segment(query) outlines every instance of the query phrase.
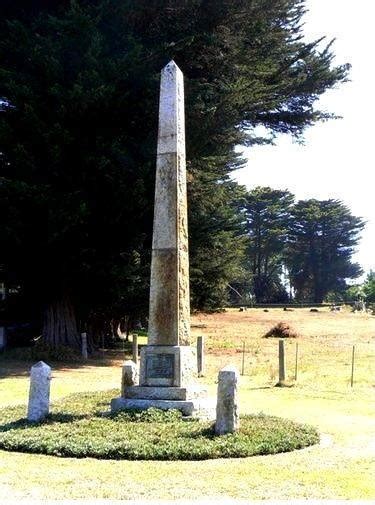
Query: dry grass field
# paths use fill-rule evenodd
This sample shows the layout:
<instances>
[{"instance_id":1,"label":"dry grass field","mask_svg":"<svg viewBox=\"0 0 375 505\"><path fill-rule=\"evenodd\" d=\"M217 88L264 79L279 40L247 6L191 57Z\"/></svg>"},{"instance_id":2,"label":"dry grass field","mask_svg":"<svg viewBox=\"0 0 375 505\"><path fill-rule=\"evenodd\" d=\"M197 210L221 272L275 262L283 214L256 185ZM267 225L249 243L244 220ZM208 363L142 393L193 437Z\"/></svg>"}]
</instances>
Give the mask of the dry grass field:
<instances>
[{"instance_id":1,"label":"dry grass field","mask_svg":"<svg viewBox=\"0 0 375 505\"><path fill-rule=\"evenodd\" d=\"M256 385L268 385L277 382L278 364L278 338L261 338L280 321L289 324L300 337L286 340L287 369L290 380L294 379L296 347L298 342L298 384L311 388L332 387L337 390L343 390L350 384L353 344L355 348L354 377L356 388L372 386L375 382L375 317L368 314L352 313L349 308L340 312L330 312L328 308L322 308L317 312L310 312L310 309L297 309L286 312L279 308L271 308L266 312L262 309L249 309L244 312L233 309L217 314L201 314L193 317L192 332L194 336L205 335L208 354L207 365L208 374L216 373L220 363L233 362L242 370L242 351L245 344L245 373Z\"/></svg>"},{"instance_id":2,"label":"dry grass field","mask_svg":"<svg viewBox=\"0 0 375 505\"><path fill-rule=\"evenodd\" d=\"M240 408L243 413L262 412L316 425L323 436L321 445L290 453L239 459L177 462L110 461L89 459L80 460L0 451L0 498L59 499L91 498L132 499L255 499L375 499L375 317L364 314L354 314L349 312L331 313L326 308L312 314L308 308L285 312L281 309L251 309L245 312L233 310L218 314L193 316L193 336L204 335L206 339L206 373L201 382L207 384L210 393L215 394L217 372L224 364L235 363L241 370L243 341L246 347L244 375L240 379ZM74 392L119 387L122 353L107 352L103 361L90 360L83 366L53 365L52 401ZM29 363L10 361L0 357L0 406L27 403ZM286 345L289 388L276 388L277 376L277 339L265 339L261 336L279 321L288 322L299 334L298 339L290 339ZM352 345L355 349L354 388L350 387ZM299 347L298 379L294 384L295 345Z\"/></svg>"}]
</instances>

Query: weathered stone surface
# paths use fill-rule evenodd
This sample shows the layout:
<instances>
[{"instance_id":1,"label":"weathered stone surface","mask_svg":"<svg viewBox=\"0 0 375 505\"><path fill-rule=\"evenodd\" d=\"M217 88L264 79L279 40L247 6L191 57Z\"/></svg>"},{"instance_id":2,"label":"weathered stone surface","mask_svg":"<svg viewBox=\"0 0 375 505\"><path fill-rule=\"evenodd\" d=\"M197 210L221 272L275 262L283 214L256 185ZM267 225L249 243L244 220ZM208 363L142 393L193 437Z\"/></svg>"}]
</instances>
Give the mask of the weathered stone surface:
<instances>
[{"instance_id":1,"label":"weathered stone surface","mask_svg":"<svg viewBox=\"0 0 375 505\"><path fill-rule=\"evenodd\" d=\"M49 412L50 392L51 369L47 364L42 361L40 361L31 368L30 379L30 384L29 399L27 417L28 421L35 422L40 421L47 416Z\"/></svg>"},{"instance_id":2,"label":"weathered stone surface","mask_svg":"<svg viewBox=\"0 0 375 505\"><path fill-rule=\"evenodd\" d=\"M239 427L239 418L237 398L238 370L232 366L225 367L219 372L216 414L215 433L219 435L236 432Z\"/></svg>"},{"instance_id":3,"label":"weathered stone surface","mask_svg":"<svg viewBox=\"0 0 375 505\"><path fill-rule=\"evenodd\" d=\"M167 387L139 386L135 386L131 387L127 387L123 396L126 398L157 400L177 400L182 401L199 398L205 398L207 395L207 390L198 386L190 386L189 388Z\"/></svg>"},{"instance_id":4,"label":"weathered stone surface","mask_svg":"<svg viewBox=\"0 0 375 505\"><path fill-rule=\"evenodd\" d=\"M196 351L193 347L187 346L172 346L162 345L154 346L149 345L141 348L140 363L140 386L156 386L183 387L187 386L196 375Z\"/></svg>"},{"instance_id":5,"label":"weathered stone surface","mask_svg":"<svg viewBox=\"0 0 375 505\"><path fill-rule=\"evenodd\" d=\"M121 393L123 397L125 394L126 388L137 385L139 376L138 372L138 368L136 364L132 361L129 360L124 362L122 369L122 374Z\"/></svg>"},{"instance_id":6,"label":"weathered stone surface","mask_svg":"<svg viewBox=\"0 0 375 505\"><path fill-rule=\"evenodd\" d=\"M154 218L150 297L149 328L148 344L153 345L188 345L190 341L190 313L187 214L185 142L184 95L183 74L172 60L162 71L160 92L159 123Z\"/></svg>"},{"instance_id":7,"label":"weathered stone surface","mask_svg":"<svg viewBox=\"0 0 375 505\"><path fill-rule=\"evenodd\" d=\"M120 397L112 400L111 403L111 412L113 413L121 410L142 409L147 409L152 407L162 409L162 410L175 409L180 410L184 416L195 416L201 418L214 419L215 408L213 400L207 399L203 400L199 399L192 399L187 401L183 401L147 399L133 399Z\"/></svg>"},{"instance_id":8,"label":"weathered stone surface","mask_svg":"<svg viewBox=\"0 0 375 505\"><path fill-rule=\"evenodd\" d=\"M144 410L152 407L157 408L164 410L173 409L177 409L181 411L184 415L189 416L193 415L194 409L194 402L192 401L161 400L151 399L137 399L125 398L120 397L112 400L111 403L111 413L115 412L119 410L134 409L140 409Z\"/></svg>"},{"instance_id":9,"label":"weathered stone surface","mask_svg":"<svg viewBox=\"0 0 375 505\"><path fill-rule=\"evenodd\" d=\"M148 345L178 345L178 312L177 308L178 304L178 295L176 274L177 270L177 251L174 249L158 249L152 251L152 258L150 288L150 313L149 326Z\"/></svg>"}]
</instances>

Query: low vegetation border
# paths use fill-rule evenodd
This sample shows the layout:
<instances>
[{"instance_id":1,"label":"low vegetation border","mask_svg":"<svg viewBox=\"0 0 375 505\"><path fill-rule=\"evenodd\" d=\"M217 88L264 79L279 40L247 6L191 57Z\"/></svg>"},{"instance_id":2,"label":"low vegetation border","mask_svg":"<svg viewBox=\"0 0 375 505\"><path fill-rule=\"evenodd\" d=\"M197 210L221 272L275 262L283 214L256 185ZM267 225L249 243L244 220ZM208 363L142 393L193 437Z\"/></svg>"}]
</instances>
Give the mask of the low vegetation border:
<instances>
[{"instance_id":1,"label":"low vegetation border","mask_svg":"<svg viewBox=\"0 0 375 505\"><path fill-rule=\"evenodd\" d=\"M116 415L109 415L108 406L111 398L118 395L118 391L112 391L74 394L55 404L50 415L44 422L31 424L25 418L25 407L11 407L0 410L0 448L5 450L77 458L90 457L103 459L150 460L200 460L218 458L232 458L279 453L300 449L319 442L319 436L315 428L276 417L262 415L242 416L240 429L237 433L220 436L215 436L212 423L195 420L185 421L177 410L164 412L156 409L140 412L121 412Z\"/></svg>"}]
</instances>

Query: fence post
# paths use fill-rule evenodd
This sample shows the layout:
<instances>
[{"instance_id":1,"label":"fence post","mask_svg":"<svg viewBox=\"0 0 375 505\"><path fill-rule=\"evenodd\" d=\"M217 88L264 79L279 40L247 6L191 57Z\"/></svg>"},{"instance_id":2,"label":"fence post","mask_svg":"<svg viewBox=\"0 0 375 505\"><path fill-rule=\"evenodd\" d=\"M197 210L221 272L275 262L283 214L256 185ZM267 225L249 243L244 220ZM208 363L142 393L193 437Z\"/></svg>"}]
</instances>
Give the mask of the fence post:
<instances>
[{"instance_id":1,"label":"fence post","mask_svg":"<svg viewBox=\"0 0 375 505\"><path fill-rule=\"evenodd\" d=\"M197 339L197 369L198 377L200 377L204 376L205 370L204 348L204 337L202 336L198 336Z\"/></svg>"},{"instance_id":2,"label":"fence post","mask_svg":"<svg viewBox=\"0 0 375 505\"><path fill-rule=\"evenodd\" d=\"M281 386L285 384L286 370L285 351L284 340L280 339L279 342L279 380L278 385Z\"/></svg>"},{"instance_id":3,"label":"fence post","mask_svg":"<svg viewBox=\"0 0 375 505\"><path fill-rule=\"evenodd\" d=\"M81 333L81 346L82 356L84 360L86 360L88 359L87 340L87 334L88 333L85 332Z\"/></svg>"},{"instance_id":4,"label":"fence post","mask_svg":"<svg viewBox=\"0 0 375 505\"><path fill-rule=\"evenodd\" d=\"M243 341L242 358L242 366L241 373L242 377L244 375L245 367L245 341Z\"/></svg>"},{"instance_id":5,"label":"fence post","mask_svg":"<svg viewBox=\"0 0 375 505\"><path fill-rule=\"evenodd\" d=\"M351 376L351 387L353 387L354 381L354 368L355 350L355 345L353 345L352 352L352 359Z\"/></svg>"},{"instance_id":6,"label":"fence post","mask_svg":"<svg viewBox=\"0 0 375 505\"><path fill-rule=\"evenodd\" d=\"M133 333L132 336L132 348L133 362L137 364L138 362L138 334Z\"/></svg>"},{"instance_id":7,"label":"fence post","mask_svg":"<svg viewBox=\"0 0 375 505\"><path fill-rule=\"evenodd\" d=\"M4 350L6 346L6 331L5 327L1 326L0 327L0 351Z\"/></svg>"},{"instance_id":8,"label":"fence post","mask_svg":"<svg viewBox=\"0 0 375 505\"><path fill-rule=\"evenodd\" d=\"M298 371L298 342L296 342L296 346L295 359L295 381L297 381Z\"/></svg>"}]
</instances>

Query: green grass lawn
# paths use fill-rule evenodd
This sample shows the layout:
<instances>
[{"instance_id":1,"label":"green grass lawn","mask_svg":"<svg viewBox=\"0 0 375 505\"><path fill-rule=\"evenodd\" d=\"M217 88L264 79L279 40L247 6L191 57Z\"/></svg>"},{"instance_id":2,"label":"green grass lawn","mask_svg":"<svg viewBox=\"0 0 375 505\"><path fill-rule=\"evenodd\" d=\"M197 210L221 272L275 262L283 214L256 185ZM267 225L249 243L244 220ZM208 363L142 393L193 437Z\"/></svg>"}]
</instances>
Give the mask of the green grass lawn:
<instances>
[{"instance_id":1,"label":"green grass lawn","mask_svg":"<svg viewBox=\"0 0 375 505\"><path fill-rule=\"evenodd\" d=\"M375 499L375 376L369 372L373 370L374 320L345 316L342 322L338 319L337 336L333 331L334 327L329 314L325 322L323 315L313 319L303 315L301 310L301 314L291 313L295 320L294 324L303 323L303 334L299 342L307 354L310 348L317 349L316 358L321 364L311 360L301 364L301 377L293 388L275 388L270 366L277 367L273 360L275 342L260 339L262 329L272 323L269 314L258 313L251 325L242 321L249 313L229 314L227 327L225 315L203 318L206 328L197 330L197 334L206 334L209 339L217 332L232 333L234 343L245 336L252 352L248 354L246 375L241 377L239 390L241 414L263 413L313 425L324 435L323 444L288 453L245 458L197 461L117 461L68 458L0 451L0 497L40 499L82 499L86 498L137 499L223 499L227 498L256 499ZM117 389L120 384L120 368L123 356L116 360L108 360L101 363L90 361L84 366L53 366L51 396L53 401L79 391ZM27 372L31 363L11 363L0 359L0 407L11 404L26 405L28 392ZM199 380L208 385L211 395L216 391L215 379L220 366L233 361L240 365L240 354L212 349L207 355L207 376ZM351 336L364 347L360 382L350 389L348 381ZM323 331L329 332L329 344L324 348ZM291 350L295 343L287 343Z\"/></svg>"}]
</instances>

